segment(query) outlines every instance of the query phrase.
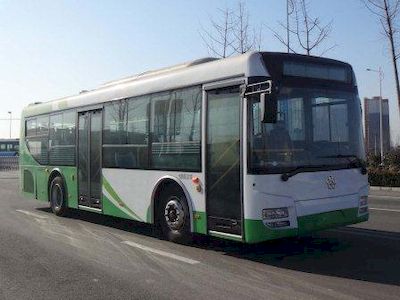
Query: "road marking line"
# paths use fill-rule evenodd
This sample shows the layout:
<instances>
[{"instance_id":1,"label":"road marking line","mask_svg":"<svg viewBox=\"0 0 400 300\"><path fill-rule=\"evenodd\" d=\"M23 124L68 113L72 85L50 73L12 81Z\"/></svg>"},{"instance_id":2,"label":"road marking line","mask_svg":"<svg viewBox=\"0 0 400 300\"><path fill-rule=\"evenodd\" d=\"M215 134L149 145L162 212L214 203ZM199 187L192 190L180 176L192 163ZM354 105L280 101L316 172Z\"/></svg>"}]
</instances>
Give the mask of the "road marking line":
<instances>
[{"instance_id":1,"label":"road marking line","mask_svg":"<svg viewBox=\"0 0 400 300\"><path fill-rule=\"evenodd\" d=\"M377 208L371 208L370 206L369 210L373 210L384 211L396 212L400 212L400 210L394 209Z\"/></svg>"},{"instance_id":2,"label":"road marking line","mask_svg":"<svg viewBox=\"0 0 400 300\"><path fill-rule=\"evenodd\" d=\"M198 264L201 262L194 260L190 259L185 257L179 256L171 253L156 249L152 248L139 244L129 241L122 241L121 243L149 252L157 254L162 256L167 257L183 262L194 265L194 264Z\"/></svg>"},{"instance_id":3,"label":"road marking line","mask_svg":"<svg viewBox=\"0 0 400 300\"><path fill-rule=\"evenodd\" d=\"M47 217L45 216L43 216L39 214L34 213L29 211L17 209L16 211L27 215L35 217L41 219L47 219Z\"/></svg>"},{"instance_id":4,"label":"road marking line","mask_svg":"<svg viewBox=\"0 0 400 300\"><path fill-rule=\"evenodd\" d=\"M373 198L380 199L387 199L400 200L400 197L399 196L381 195L374 195L370 194L369 197L373 199Z\"/></svg>"},{"instance_id":5,"label":"road marking line","mask_svg":"<svg viewBox=\"0 0 400 300\"><path fill-rule=\"evenodd\" d=\"M342 233L346 233L355 235L368 237L386 239L396 241L400 241L400 237L390 235L382 233L365 232L355 231L348 229L347 230L341 229L333 229L332 232Z\"/></svg>"}]
</instances>

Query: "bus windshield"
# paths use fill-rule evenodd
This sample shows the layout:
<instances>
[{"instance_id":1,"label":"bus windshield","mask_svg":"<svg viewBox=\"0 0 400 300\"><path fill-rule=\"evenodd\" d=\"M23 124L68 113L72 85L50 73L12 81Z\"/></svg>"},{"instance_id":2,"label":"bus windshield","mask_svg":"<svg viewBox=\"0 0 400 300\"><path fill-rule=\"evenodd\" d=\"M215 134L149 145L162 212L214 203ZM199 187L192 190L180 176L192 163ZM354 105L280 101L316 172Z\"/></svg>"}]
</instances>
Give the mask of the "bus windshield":
<instances>
[{"instance_id":1,"label":"bus windshield","mask_svg":"<svg viewBox=\"0 0 400 300\"><path fill-rule=\"evenodd\" d=\"M289 171L295 168L306 167L325 169L333 169L354 167L356 161L360 163L365 159L364 155L361 122L361 109L359 99L355 92L314 88L282 87L278 97L278 116L276 124L268 124L260 122L259 101L258 97L250 98L249 111L249 173L281 173Z\"/></svg>"}]
</instances>

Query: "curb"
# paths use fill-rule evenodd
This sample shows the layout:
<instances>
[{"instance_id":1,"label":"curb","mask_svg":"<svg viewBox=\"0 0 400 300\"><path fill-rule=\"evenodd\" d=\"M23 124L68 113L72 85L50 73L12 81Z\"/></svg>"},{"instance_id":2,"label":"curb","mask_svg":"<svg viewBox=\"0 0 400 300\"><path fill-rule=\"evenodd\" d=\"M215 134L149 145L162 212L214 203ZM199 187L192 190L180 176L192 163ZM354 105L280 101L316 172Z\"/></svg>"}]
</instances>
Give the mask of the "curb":
<instances>
[{"instance_id":1,"label":"curb","mask_svg":"<svg viewBox=\"0 0 400 300\"><path fill-rule=\"evenodd\" d=\"M400 187L392 187L376 186L370 186L370 190L375 191L394 191L398 192L400 191Z\"/></svg>"}]
</instances>

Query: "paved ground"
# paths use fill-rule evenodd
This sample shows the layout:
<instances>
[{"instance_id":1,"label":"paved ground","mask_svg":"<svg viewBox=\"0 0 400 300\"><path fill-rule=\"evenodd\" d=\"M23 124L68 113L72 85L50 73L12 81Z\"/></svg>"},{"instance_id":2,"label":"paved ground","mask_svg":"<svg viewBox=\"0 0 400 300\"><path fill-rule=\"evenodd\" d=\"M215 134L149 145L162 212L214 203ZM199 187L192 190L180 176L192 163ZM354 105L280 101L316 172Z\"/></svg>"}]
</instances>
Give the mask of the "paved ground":
<instances>
[{"instance_id":1,"label":"paved ground","mask_svg":"<svg viewBox=\"0 0 400 300\"><path fill-rule=\"evenodd\" d=\"M46 205L36 201L22 198L17 192L18 180L13 176L2 176L0 180L0 299L132 299L136 298L215 299L393 299L400 299L400 193L373 193L370 200L371 217L369 222L357 226L322 232L308 238L283 240L265 243L255 246L249 246L212 239L197 239L192 246L176 245L153 237L150 227L127 221L88 213L76 212L67 218L58 218L51 214Z\"/></svg>"}]
</instances>

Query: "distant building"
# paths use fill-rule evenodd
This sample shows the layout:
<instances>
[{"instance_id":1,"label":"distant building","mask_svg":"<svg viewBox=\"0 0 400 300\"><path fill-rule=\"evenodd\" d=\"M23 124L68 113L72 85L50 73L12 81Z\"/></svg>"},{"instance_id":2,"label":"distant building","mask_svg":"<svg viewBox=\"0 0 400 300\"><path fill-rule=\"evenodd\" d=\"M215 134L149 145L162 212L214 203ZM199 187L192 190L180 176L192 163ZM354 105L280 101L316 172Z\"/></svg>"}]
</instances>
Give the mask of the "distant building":
<instances>
[{"instance_id":1,"label":"distant building","mask_svg":"<svg viewBox=\"0 0 400 300\"><path fill-rule=\"evenodd\" d=\"M367 153L379 155L380 153L380 97L375 97L371 98L364 98L365 138L366 149ZM390 150L390 133L389 112L389 108L388 99L383 99L383 148L385 154Z\"/></svg>"}]
</instances>

